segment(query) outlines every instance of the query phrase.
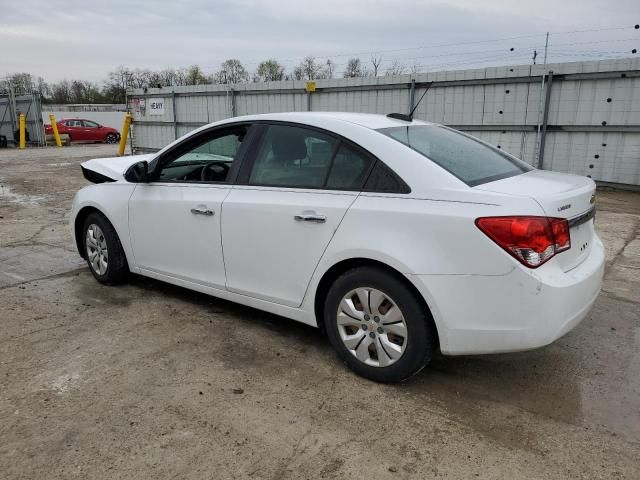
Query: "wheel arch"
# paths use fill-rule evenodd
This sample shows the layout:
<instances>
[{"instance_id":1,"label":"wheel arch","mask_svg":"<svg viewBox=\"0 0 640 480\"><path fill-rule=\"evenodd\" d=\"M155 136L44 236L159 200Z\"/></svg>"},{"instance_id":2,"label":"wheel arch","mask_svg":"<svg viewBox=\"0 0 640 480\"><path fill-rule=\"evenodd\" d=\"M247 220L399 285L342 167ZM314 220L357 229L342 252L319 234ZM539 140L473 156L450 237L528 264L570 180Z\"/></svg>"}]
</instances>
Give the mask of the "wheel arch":
<instances>
[{"instance_id":1,"label":"wheel arch","mask_svg":"<svg viewBox=\"0 0 640 480\"><path fill-rule=\"evenodd\" d=\"M377 268L384 271L398 279L401 282L413 293L423 307L427 320L431 322L436 333L436 343L439 349L440 343L438 329L431 308L424 297L413 283L408 278L395 268L381 261L363 257L356 257L342 260L336 263L326 270L318 283L315 291L314 306L314 311L318 326L324 330L324 301L331 286L338 277L349 270L365 266Z\"/></svg>"},{"instance_id":2,"label":"wheel arch","mask_svg":"<svg viewBox=\"0 0 640 480\"><path fill-rule=\"evenodd\" d=\"M83 239L83 227L87 217L92 213L97 213L103 216L107 222L111 225L118 236L118 239L122 245L121 235L114 223L104 211L92 205L86 205L81 208L76 215L74 221L74 238L78 252L82 258L86 259L86 254ZM126 248L125 251L125 258L127 255ZM129 262L128 257L126 262Z\"/></svg>"}]
</instances>

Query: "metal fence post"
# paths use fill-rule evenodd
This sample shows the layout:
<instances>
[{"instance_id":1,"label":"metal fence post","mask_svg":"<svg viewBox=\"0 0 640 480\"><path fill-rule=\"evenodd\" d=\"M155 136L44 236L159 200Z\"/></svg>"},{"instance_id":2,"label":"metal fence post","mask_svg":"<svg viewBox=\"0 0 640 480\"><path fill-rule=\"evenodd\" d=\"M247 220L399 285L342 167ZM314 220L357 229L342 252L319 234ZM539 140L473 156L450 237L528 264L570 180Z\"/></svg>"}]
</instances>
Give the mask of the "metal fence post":
<instances>
[{"instance_id":1,"label":"metal fence post","mask_svg":"<svg viewBox=\"0 0 640 480\"><path fill-rule=\"evenodd\" d=\"M175 141L178 137L177 119L176 104L176 95L174 89L172 92L172 103L173 121L174 135L174 139Z\"/></svg>"},{"instance_id":2,"label":"metal fence post","mask_svg":"<svg viewBox=\"0 0 640 480\"><path fill-rule=\"evenodd\" d=\"M231 117L236 117L237 115L236 95L236 91L232 88L230 89L231 99Z\"/></svg>"},{"instance_id":3,"label":"metal fence post","mask_svg":"<svg viewBox=\"0 0 640 480\"><path fill-rule=\"evenodd\" d=\"M544 159L544 154L549 113L550 100L553 77L553 71L549 71L546 86L545 97L545 101L543 115L543 121L540 139L538 154L537 168L542 168Z\"/></svg>"}]
</instances>

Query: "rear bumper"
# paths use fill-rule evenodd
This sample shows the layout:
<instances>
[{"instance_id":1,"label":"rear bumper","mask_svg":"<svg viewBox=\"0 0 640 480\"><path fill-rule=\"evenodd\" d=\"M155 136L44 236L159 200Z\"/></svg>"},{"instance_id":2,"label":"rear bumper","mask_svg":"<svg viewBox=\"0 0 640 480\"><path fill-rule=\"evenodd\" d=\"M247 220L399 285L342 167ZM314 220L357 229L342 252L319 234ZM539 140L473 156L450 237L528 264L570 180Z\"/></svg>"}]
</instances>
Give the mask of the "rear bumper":
<instances>
[{"instance_id":1,"label":"rear bumper","mask_svg":"<svg viewBox=\"0 0 640 480\"><path fill-rule=\"evenodd\" d=\"M535 271L517 265L509 274L494 276L468 275L409 275L408 277L421 292L430 306L436 322L442 353L451 355L495 353L528 350L549 344L567 333L588 315L599 293L602 283L605 256L603 243L595 236L589 256L579 265L565 273L553 259Z\"/></svg>"}]
</instances>

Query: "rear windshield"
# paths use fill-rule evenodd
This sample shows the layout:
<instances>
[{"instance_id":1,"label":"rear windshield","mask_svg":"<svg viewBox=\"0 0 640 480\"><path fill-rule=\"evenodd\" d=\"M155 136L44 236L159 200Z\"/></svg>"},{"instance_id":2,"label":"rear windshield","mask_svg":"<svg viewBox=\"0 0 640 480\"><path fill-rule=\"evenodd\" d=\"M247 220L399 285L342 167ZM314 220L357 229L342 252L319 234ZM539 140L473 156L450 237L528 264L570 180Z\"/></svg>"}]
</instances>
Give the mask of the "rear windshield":
<instances>
[{"instance_id":1,"label":"rear windshield","mask_svg":"<svg viewBox=\"0 0 640 480\"><path fill-rule=\"evenodd\" d=\"M474 186L492 181L517 175L532 170L531 166L522 161L508 155L496 148L487 145L472 137L447 127L431 125L408 126L385 128L378 131L408 146L434 162L470 186Z\"/></svg>"}]
</instances>

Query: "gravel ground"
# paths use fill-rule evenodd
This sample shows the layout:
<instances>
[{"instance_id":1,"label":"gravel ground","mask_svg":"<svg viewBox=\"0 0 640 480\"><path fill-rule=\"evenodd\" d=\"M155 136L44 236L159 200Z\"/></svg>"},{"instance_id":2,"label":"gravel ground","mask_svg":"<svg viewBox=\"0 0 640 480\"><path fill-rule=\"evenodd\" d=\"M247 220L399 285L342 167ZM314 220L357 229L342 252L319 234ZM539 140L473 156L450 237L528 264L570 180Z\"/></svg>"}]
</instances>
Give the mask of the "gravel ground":
<instances>
[{"instance_id":1,"label":"gravel ground","mask_svg":"<svg viewBox=\"0 0 640 480\"><path fill-rule=\"evenodd\" d=\"M599 191L597 227L608 249L605 285L591 315L573 331L550 346L532 352L489 356L439 358L416 378L403 385L378 385L354 376L337 361L324 337L315 328L138 276L121 287L104 287L95 281L73 247L66 222L73 193L86 184L78 165L83 159L115 155L116 146L95 146L0 151L0 473L1 478L105 478L258 479L349 478L545 479L568 478L640 478L640 194Z\"/></svg>"}]
</instances>

